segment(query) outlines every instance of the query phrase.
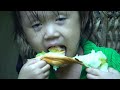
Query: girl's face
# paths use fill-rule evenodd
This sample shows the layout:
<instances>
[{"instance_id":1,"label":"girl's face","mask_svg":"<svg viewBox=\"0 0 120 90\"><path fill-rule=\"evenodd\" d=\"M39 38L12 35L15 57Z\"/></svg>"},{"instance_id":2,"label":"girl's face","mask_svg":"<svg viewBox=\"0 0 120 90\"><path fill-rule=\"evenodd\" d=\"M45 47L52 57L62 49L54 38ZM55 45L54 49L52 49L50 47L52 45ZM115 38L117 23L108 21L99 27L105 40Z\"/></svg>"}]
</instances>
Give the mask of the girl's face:
<instances>
[{"instance_id":1,"label":"girl's face","mask_svg":"<svg viewBox=\"0 0 120 90\"><path fill-rule=\"evenodd\" d=\"M76 11L21 11L20 13L22 21L22 25L25 33L26 35L27 40L30 44L32 47L36 52L45 51L47 52L50 47L55 46L60 46L60 48L65 49L66 55L72 57L77 53L79 44L80 36L80 24L79 13Z\"/></svg>"}]
</instances>

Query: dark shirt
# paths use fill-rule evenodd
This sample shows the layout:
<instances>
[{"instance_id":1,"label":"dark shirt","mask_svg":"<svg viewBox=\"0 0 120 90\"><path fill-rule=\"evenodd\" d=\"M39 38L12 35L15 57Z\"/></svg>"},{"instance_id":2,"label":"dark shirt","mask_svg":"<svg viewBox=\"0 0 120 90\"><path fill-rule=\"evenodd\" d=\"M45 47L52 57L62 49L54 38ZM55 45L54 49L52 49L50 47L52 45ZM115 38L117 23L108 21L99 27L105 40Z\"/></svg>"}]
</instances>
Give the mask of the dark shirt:
<instances>
[{"instance_id":1,"label":"dark shirt","mask_svg":"<svg viewBox=\"0 0 120 90\"><path fill-rule=\"evenodd\" d=\"M16 67L17 74L18 72L18 75L23 65L23 61L20 55L19 55Z\"/></svg>"}]
</instances>

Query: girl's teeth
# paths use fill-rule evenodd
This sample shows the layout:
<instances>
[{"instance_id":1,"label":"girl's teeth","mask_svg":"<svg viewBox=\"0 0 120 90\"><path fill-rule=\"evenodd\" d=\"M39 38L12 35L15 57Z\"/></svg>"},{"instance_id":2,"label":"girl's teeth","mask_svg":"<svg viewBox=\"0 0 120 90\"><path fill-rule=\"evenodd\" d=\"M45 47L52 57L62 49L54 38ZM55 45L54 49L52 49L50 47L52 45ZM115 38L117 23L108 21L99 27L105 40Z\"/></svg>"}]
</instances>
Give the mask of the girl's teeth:
<instances>
[{"instance_id":1,"label":"girl's teeth","mask_svg":"<svg viewBox=\"0 0 120 90\"><path fill-rule=\"evenodd\" d=\"M54 47L51 47L47 50L53 49L53 48L59 51L65 51L66 50L65 46L52 46Z\"/></svg>"}]
</instances>

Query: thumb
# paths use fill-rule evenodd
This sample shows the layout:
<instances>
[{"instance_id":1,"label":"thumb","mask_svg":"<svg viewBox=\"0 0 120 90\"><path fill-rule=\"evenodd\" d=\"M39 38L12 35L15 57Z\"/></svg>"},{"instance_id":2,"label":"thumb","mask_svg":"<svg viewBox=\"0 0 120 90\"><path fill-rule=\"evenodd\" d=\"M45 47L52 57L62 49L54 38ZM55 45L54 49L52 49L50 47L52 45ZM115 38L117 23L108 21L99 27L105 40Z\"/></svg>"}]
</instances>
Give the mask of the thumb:
<instances>
[{"instance_id":1,"label":"thumb","mask_svg":"<svg viewBox=\"0 0 120 90\"><path fill-rule=\"evenodd\" d=\"M113 68L109 67L108 71L109 69L109 72L115 73L118 73L118 71Z\"/></svg>"},{"instance_id":2,"label":"thumb","mask_svg":"<svg viewBox=\"0 0 120 90\"><path fill-rule=\"evenodd\" d=\"M34 58L32 59L27 59L26 65L30 65L35 63L38 62L38 59Z\"/></svg>"}]
</instances>

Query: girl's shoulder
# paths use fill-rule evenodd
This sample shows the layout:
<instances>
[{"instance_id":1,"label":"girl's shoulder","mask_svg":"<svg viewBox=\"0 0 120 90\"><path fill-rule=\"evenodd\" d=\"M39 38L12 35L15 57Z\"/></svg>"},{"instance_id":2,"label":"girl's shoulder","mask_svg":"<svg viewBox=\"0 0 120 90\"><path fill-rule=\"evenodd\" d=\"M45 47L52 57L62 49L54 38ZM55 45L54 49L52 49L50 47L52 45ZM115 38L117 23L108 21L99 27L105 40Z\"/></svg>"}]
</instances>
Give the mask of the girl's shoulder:
<instances>
[{"instance_id":1,"label":"girl's shoulder","mask_svg":"<svg viewBox=\"0 0 120 90\"><path fill-rule=\"evenodd\" d=\"M91 41L84 39L83 38L82 43L81 45L84 51L84 54L88 54L89 53L93 50L95 50L97 53L97 51L101 51L108 56L109 55L113 55L111 56L116 55L120 55L117 51L111 48L106 47L102 47L98 46L94 43Z\"/></svg>"},{"instance_id":2,"label":"girl's shoulder","mask_svg":"<svg viewBox=\"0 0 120 90\"><path fill-rule=\"evenodd\" d=\"M97 46L91 41L90 41L86 39L82 39L81 42L81 44L80 44L83 49L84 53L84 54L88 54L89 53L93 50L97 51L96 50Z\"/></svg>"}]
</instances>

